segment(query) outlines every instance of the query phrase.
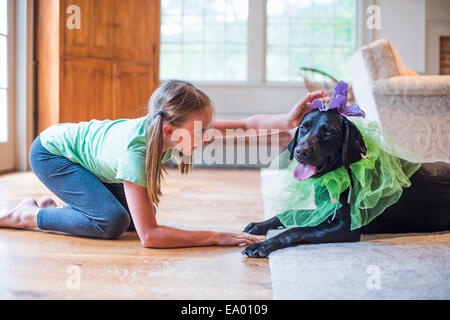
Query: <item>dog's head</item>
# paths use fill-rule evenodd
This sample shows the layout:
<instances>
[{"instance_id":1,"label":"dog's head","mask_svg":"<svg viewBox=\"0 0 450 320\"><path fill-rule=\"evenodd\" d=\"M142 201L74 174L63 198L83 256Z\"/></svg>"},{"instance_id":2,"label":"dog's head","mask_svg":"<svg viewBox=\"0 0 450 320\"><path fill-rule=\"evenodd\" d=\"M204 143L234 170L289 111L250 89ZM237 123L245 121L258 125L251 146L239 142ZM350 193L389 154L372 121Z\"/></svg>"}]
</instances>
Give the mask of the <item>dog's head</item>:
<instances>
[{"instance_id":1,"label":"dog's head","mask_svg":"<svg viewBox=\"0 0 450 320\"><path fill-rule=\"evenodd\" d=\"M343 165L348 172L350 164L359 160L366 154L367 150L361 134L355 125L344 116L334 110L323 112L318 110L314 110L307 114L297 129L294 137L288 147L290 154L290 159L295 158L299 163L294 170L294 175L297 180L305 180L311 177L319 177L326 173L334 170Z\"/></svg>"}]
</instances>

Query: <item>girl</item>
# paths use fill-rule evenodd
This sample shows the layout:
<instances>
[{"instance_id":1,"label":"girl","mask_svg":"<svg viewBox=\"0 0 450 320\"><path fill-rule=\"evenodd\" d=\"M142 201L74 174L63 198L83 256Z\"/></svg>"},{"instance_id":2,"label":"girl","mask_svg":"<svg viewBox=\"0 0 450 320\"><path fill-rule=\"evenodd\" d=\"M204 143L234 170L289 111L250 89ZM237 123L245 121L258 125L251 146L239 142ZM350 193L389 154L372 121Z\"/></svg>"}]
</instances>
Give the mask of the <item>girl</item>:
<instances>
[{"instance_id":1,"label":"girl","mask_svg":"<svg viewBox=\"0 0 450 320\"><path fill-rule=\"evenodd\" d=\"M240 233L229 233L202 231L189 231L158 225L155 214L161 195L161 181L165 170L162 165L174 156L182 173L190 171L192 165L173 154L177 153L189 158L199 143L196 137L201 136L207 128L213 127L223 132L227 129L273 129L288 130L298 125L309 110L307 104L316 98L325 96L324 92L309 93L289 114L269 115L255 115L244 120L224 121L213 121L213 106L211 100L199 89L185 81L172 80L165 83L156 90L150 98L147 116L141 118L57 124L43 131L34 141L30 149L29 159L32 170L45 185L67 205L58 209L52 198L45 198L38 202L32 198L24 200L14 209L0 216L0 227L17 228L33 228L56 231L78 236L111 239L119 237L127 229L136 230L144 247L161 248L196 246L249 244L259 241L255 237ZM176 129L189 133L191 139L174 139ZM194 121L201 121L201 131L194 132Z\"/></svg>"}]
</instances>

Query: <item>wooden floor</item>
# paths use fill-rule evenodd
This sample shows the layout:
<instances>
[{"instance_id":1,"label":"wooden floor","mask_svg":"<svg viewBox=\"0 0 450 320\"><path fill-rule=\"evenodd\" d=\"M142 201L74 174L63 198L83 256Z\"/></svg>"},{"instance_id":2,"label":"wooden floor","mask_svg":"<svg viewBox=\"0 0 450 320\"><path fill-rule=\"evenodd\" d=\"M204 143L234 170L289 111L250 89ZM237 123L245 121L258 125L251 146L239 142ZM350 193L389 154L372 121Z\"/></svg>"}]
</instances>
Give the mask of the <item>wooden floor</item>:
<instances>
[{"instance_id":1,"label":"wooden floor","mask_svg":"<svg viewBox=\"0 0 450 320\"><path fill-rule=\"evenodd\" d=\"M147 249L142 247L135 233L126 233L117 240L97 240L32 231L0 229L0 299L272 299L272 292L268 260L246 258L240 254L242 247L212 247L177 249ZM263 214L259 170L207 169L194 169L194 173L183 177L174 170L170 170L163 189L164 197L157 214L159 223L191 230L211 230L233 232L240 232L248 222L263 220ZM37 198L51 194L32 173L0 174L0 211L6 210L14 206L25 197L33 196ZM63 204L58 198L58 204Z\"/></svg>"}]
</instances>

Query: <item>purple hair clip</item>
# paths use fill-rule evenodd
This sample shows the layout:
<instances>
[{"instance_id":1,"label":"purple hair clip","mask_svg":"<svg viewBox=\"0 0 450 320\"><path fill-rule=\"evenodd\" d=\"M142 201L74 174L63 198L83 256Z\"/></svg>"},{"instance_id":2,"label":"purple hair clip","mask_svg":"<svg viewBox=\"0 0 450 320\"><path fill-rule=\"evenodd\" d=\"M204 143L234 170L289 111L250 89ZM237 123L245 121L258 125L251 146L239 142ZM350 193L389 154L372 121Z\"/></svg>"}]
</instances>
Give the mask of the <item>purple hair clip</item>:
<instances>
[{"instance_id":1,"label":"purple hair clip","mask_svg":"<svg viewBox=\"0 0 450 320\"><path fill-rule=\"evenodd\" d=\"M354 104L348 106L346 105L347 99L348 87L347 83L341 81L337 83L334 92L329 103L324 103L320 98L316 99L309 104L309 109L318 109L321 111L327 111L333 109L337 109L338 112L344 116L352 116L361 117L365 118L365 113L358 105Z\"/></svg>"}]
</instances>

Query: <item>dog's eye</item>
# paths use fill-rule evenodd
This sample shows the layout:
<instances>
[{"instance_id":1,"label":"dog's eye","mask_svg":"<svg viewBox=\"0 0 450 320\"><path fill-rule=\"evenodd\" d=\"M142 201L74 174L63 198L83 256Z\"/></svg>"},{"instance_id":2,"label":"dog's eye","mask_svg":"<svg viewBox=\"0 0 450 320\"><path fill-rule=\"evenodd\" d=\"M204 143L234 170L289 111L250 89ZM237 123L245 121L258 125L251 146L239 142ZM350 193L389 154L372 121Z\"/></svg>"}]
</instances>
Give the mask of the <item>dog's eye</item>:
<instances>
[{"instance_id":1,"label":"dog's eye","mask_svg":"<svg viewBox=\"0 0 450 320\"><path fill-rule=\"evenodd\" d=\"M326 137L331 136L333 132L331 131L333 130L328 127L323 126L323 127L320 128L320 133L321 137Z\"/></svg>"},{"instance_id":2,"label":"dog's eye","mask_svg":"<svg viewBox=\"0 0 450 320\"><path fill-rule=\"evenodd\" d=\"M307 121L306 121L302 123L299 128L301 134L305 134L308 130L309 126L309 122Z\"/></svg>"}]
</instances>

